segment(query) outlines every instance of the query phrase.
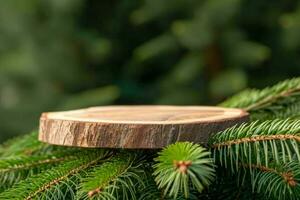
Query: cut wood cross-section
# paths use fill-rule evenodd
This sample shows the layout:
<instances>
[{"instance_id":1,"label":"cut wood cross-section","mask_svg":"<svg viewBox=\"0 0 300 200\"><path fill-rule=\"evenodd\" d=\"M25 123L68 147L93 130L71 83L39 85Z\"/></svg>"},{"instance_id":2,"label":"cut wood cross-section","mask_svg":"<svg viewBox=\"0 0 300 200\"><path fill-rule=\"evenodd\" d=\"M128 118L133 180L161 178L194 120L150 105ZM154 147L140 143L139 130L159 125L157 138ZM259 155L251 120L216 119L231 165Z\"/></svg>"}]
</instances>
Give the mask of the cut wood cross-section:
<instances>
[{"instance_id":1,"label":"cut wood cross-section","mask_svg":"<svg viewBox=\"0 0 300 200\"><path fill-rule=\"evenodd\" d=\"M204 106L105 106L61 112L55 112L43 113L40 120L39 140L50 144L81 147L93 147L110 148L153 149L162 148L172 143L179 141L188 141L205 144L208 140L209 136L220 131L237 124L248 121L248 113L240 109L236 109Z\"/></svg>"}]
</instances>

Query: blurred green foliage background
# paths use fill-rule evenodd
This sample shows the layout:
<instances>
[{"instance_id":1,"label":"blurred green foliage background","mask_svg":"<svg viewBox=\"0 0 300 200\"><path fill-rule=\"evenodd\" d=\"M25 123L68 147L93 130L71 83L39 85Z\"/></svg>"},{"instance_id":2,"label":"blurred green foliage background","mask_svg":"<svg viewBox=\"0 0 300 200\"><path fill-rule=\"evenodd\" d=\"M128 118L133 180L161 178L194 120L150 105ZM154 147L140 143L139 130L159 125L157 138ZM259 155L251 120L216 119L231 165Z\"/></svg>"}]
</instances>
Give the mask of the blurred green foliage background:
<instances>
[{"instance_id":1,"label":"blurred green foliage background","mask_svg":"<svg viewBox=\"0 0 300 200\"><path fill-rule=\"evenodd\" d=\"M300 75L300 2L295 0L142 0L114 0L108 1L86 0L2 0L0 6L0 142L15 135L25 133L37 127L40 113L46 111L71 109L96 105L119 104L214 104L247 87L263 87L284 79Z\"/></svg>"}]
</instances>

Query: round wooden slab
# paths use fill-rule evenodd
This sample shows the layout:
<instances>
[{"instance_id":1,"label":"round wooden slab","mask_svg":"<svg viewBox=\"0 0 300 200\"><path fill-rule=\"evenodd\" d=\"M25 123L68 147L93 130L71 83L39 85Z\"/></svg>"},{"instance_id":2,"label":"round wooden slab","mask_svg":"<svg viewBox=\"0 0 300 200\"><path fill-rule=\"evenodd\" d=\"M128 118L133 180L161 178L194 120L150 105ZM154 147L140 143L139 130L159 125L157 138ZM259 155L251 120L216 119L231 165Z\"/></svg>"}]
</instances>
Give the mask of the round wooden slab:
<instances>
[{"instance_id":1,"label":"round wooden slab","mask_svg":"<svg viewBox=\"0 0 300 200\"><path fill-rule=\"evenodd\" d=\"M39 140L45 142L52 144L60 145L84 147L126 148L161 148L177 141L190 141L198 143L206 143L210 135L237 124L244 122L248 120L248 113L239 109L232 109L216 107L192 106L105 106L103 107L94 107L85 109L62 112L43 113L40 119L40 125Z\"/></svg>"}]
</instances>

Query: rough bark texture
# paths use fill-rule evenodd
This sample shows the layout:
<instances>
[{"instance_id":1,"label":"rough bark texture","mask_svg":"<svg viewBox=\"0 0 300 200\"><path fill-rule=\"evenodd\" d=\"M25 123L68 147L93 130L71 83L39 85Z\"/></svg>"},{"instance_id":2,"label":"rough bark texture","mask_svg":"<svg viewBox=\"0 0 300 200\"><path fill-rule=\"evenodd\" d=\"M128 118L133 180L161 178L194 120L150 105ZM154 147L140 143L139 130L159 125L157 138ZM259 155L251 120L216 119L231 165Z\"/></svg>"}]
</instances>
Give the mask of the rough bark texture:
<instances>
[{"instance_id":1,"label":"rough bark texture","mask_svg":"<svg viewBox=\"0 0 300 200\"><path fill-rule=\"evenodd\" d=\"M190 141L204 144L207 142L210 135L239 123L248 121L248 113L239 109L229 109L217 107L187 106L105 106L78 110L62 112L43 113L40 119L40 127L39 140L45 142L52 144L69 146L115 148L147 148L152 149L161 148L177 141Z\"/></svg>"}]
</instances>

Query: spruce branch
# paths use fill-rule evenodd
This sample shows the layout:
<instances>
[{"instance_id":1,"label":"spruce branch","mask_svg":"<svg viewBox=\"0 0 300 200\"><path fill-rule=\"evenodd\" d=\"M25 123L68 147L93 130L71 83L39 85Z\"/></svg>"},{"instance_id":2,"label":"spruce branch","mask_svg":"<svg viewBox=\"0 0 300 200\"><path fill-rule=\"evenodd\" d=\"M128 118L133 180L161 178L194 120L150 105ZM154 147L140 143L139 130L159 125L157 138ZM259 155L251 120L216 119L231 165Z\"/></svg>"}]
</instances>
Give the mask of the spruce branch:
<instances>
[{"instance_id":1,"label":"spruce branch","mask_svg":"<svg viewBox=\"0 0 300 200\"><path fill-rule=\"evenodd\" d=\"M75 189L78 183L80 177L82 177L87 169L95 165L99 162L107 157L108 152L103 150L96 150L89 153L81 153L75 160L67 161L40 174L35 175L28 178L17 183L11 188L0 193L0 199L24 199L28 200L33 199L67 199L65 198L75 199ZM70 195L68 198L66 195Z\"/></svg>"},{"instance_id":2,"label":"spruce branch","mask_svg":"<svg viewBox=\"0 0 300 200\"><path fill-rule=\"evenodd\" d=\"M276 102L265 108L260 109L250 112L251 114L251 119L256 119L260 120L269 119L278 119L294 118L296 119L300 117L300 96L289 96L291 97L285 98Z\"/></svg>"},{"instance_id":3,"label":"spruce branch","mask_svg":"<svg viewBox=\"0 0 300 200\"><path fill-rule=\"evenodd\" d=\"M73 150L69 149L51 154L28 156L13 156L0 159L0 185L5 186L5 188L9 188L15 183L34 174L36 174L42 171L50 168L58 164L75 158L77 153Z\"/></svg>"},{"instance_id":4,"label":"spruce branch","mask_svg":"<svg viewBox=\"0 0 300 200\"><path fill-rule=\"evenodd\" d=\"M143 182L145 186L145 187L140 190L139 192L139 196L138 200L160 200L165 199L163 193L158 187L155 181L153 176L147 172L146 171L146 175L144 178Z\"/></svg>"},{"instance_id":5,"label":"spruce branch","mask_svg":"<svg viewBox=\"0 0 300 200\"><path fill-rule=\"evenodd\" d=\"M239 162L246 163L251 166L252 164L259 165L263 164L268 167L270 161L274 161L278 163L296 160L300 162L300 153L299 149L300 135L300 120L294 120L288 119L286 120L270 120L262 122L257 121L232 127L211 137L209 143L214 153L214 159L219 162L221 166L230 167L234 171L239 168Z\"/></svg>"},{"instance_id":6,"label":"spruce branch","mask_svg":"<svg viewBox=\"0 0 300 200\"><path fill-rule=\"evenodd\" d=\"M268 87L264 89L260 90L254 89L250 89L243 91L240 93L230 98L224 102L220 104L226 107L244 108L244 109L248 110L252 110L260 108L277 100L283 97L287 97L299 92L300 90L300 78L296 78L288 80L287 80L280 82L272 87Z\"/></svg>"},{"instance_id":7,"label":"spruce branch","mask_svg":"<svg viewBox=\"0 0 300 200\"><path fill-rule=\"evenodd\" d=\"M249 112L253 114L252 119L271 119L289 117L299 116L300 106L300 78L293 78L295 79L286 80L279 83L271 87L266 88L261 90L253 89L248 89L230 98L224 102L219 105L221 106L238 108L242 108Z\"/></svg>"},{"instance_id":8,"label":"spruce branch","mask_svg":"<svg viewBox=\"0 0 300 200\"><path fill-rule=\"evenodd\" d=\"M240 170L233 174L221 167L216 167L216 177L214 182L199 195L198 194L198 199L209 200L247 200L251 199L259 200L263 200L267 199L262 197L264 196L254 191L253 193L251 186L250 188L248 184L252 182L250 176L246 176L245 172Z\"/></svg>"},{"instance_id":9,"label":"spruce branch","mask_svg":"<svg viewBox=\"0 0 300 200\"><path fill-rule=\"evenodd\" d=\"M0 146L0 158L5 157L17 155L32 155L36 153L38 151L45 152L49 145L44 144L37 140L38 134L37 132L32 132L32 133L17 137L13 139L9 140Z\"/></svg>"},{"instance_id":10,"label":"spruce branch","mask_svg":"<svg viewBox=\"0 0 300 200\"><path fill-rule=\"evenodd\" d=\"M113 157L109 160L104 163L94 167L88 173L86 177L82 179L79 188L77 199L136 199L137 190L143 183L144 172L141 167L142 164L141 161L137 161L133 153L129 154L118 154Z\"/></svg>"},{"instance_id":11,"label":"spruce branch","mask_svg":"<svg viewBox=\"0 0 300 200\"><path fill-rule=\"evenodd\" d=\"M251 178L253 192L263 193L266 198L271 199L285 200L286 199L291 200L295 200L299 198L300 192L300 166L299 162L292 161L285 163L281 162L281 163L272 162L268 167L263 165L259 165L251 164L253 165L244 164L240 164L244 169L251 168L250 174ZM245 172L249 174L249 171Z\"/></svg>"},{"instance_id":12,"label":"spruce branch","mask_svg":"<svg viewBox=\"0 0 300 200\"><path fill-rule=\"evenodd\" d=\"M175 198L182 192L187 199L189 196L189 189L194 187L199 193L207 186L211 183L214 178L214 174L215 170L210 156L210 152L206 151L206 149L197 144L193 144L188 142L181 142L170 145L159 153L159 156L155 160L157 163L153 166L155 170L153 174L157 183L159 188L164 190L164 195L169 195Z\"/></svg>"}]
</instances>

